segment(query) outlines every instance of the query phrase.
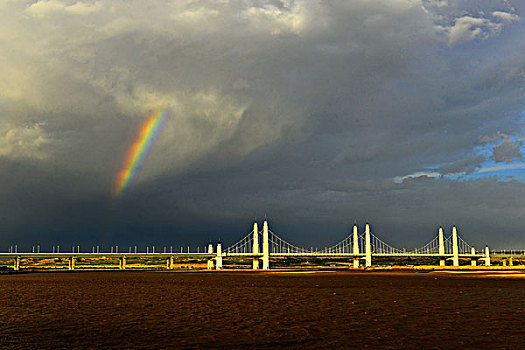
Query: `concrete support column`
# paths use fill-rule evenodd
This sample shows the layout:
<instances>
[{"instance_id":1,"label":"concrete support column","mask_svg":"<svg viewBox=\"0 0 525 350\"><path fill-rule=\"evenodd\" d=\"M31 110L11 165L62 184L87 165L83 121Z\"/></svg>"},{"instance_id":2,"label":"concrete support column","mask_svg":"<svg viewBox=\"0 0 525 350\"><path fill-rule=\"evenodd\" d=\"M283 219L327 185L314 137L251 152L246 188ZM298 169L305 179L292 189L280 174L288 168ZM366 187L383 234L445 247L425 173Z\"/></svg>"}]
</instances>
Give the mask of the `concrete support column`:
<instances>
[{"instance_id":1,"label":"concrete support column","mask_svg":"<svg viewBox=\"0 0 525 350\"><path fill-rule=\"evenodd\" d=\"M68 269L70 270L74 270L75 268L76 257L72 256L69 259Z\"/></svg>"},{"instance_id":2,"label":"concrete support column","mask_svg":"<svg viewBox=\"0 0 525 350\"><path fill-rule=\"evenodd\" d=\"M123 256L119 258L119 269L124 270L126 269L126 258L127 257Z\"/></svg>"},{"instance_id":3,"label":"concrete support column","mask_svg":"<svg viewBox=\"0 0 525 350\"><path fill-rule=\"evenodd\" d=\"M471 261L471 266L476 266L477 264L477 260L474 258L472 258ZM471 255L474 256L476 255L476 252L475 247L471 247Z\"/></svg>"},{"instance_id":4,"label":"concrete support column","mask_svg":"<svg viewBox=\"0 0 525 350\"><path fill-rule=\"evenodd\" d=\"M355 269L359 268L359 259L357 258L353 258L353 268Z\"/></svg>"},{"instance_id":5,"label":"concrete support column","mask_svg":"<svg viewBox=\"0 0 525 350\"><path fill-rule=\"evenodd\" d=\"M366 223L365 228L365 266L367 267L371 267L372 265L371 246L371 241L369 225L370 224Z\"/></svg>"},{"instance_id":6,"label":"concrete support column","mask_svg":"<svg viewBox=\"0 0 525 350\"><path fill-rule=\"evenodd\" d=\"M354 224L353 229L353 252L354 256L353 261L353 268L359 268L359 259L358 257L360 253L359 248L358 229L357 224Z\"/></svg>"},{"instance_id":7,"label":"concrete support column","mask_svg":"<svg viewBox=\"0 0 525 350\"><path fill-rule=\"evenodd\" d=\"M509 260L509 266L513 266L513 257L510 257Z\"/></svg>"},{"instance_id":8,"label":"concrete support column","mask_svg":"<svg viewBox=\"0 0 525 350\"><path fill-rule=\"evenodd\" d=\"M253 270L255 270L259 269L259 263L260 259L258 257L254 257L252 260L252 264Z\"/></svg>"},{"instance_id":9,"label":"concrete support column","mask_svg":"<svg viewBox=\"0 0 525 350\"><path fill-rule=\"evenodd\" d=\"M269 270L269 234L268 223L266 219L263 224L263 258L262 256L263 264L263 270Z\"/></svg>"},{"instance_id":10,"label":"concrete support column","mask_svg":"<svg viewBox=\"0 0 525 350\"><path fill-rule=\"evenodd\" d=\"M217 246L216 263L216 269L218 270L222 269L222 247L221 242L218 242Z\"/></svg>"},{"instance_id":11,"label":"concrete support column","mask_svg":"<svg viewBox=\"0 0 525 350\"><path fill-rule=\"evenodd\" d=\"M13 267L14 271L16 271L20 270L20 263L21 259L20 256L16 256L14 259Z\"/></svg>"},{"instance_id":12,"label":"concrete support column","mask_svg":"<svg viewBox=\"0 0 525 350\"><path fill-rule=\"evenodd\" d=\"M444 257L445 251L444 241L443 228L440 226L438 235L439 247L440 262L440 266L444 266L446 265Z\"/></svg>"},{"instance_id":13,"label":"concrete support column","mask_svg":"<svg viewBox=\"0 0 525 350\"><path fill-rule=\"evenodd\" d=\"M173 270L174 268L174 258L175 257L171 256L167 259L167 269L169 270Z\"/></svg>"},{"instance_id":14,"label":"concrete support column","mask_svg":"<svg viewBox=\"0 0 525 350\"><path fill-rule=\"evenodd\" d=\"M459 266L459 255L458 244L457 231L455 225L454 225L452 229L452 233L453 255L453 266Z\"/></svg>"},{"instance_id":15,"label":"concrete support column","mask_svg":"<svg viewBox=\"0 0 525 350\"><path fill-rule=\"evenodd\" d=\"M253 254L259 254L259 237L258 226L257 222L254 222L253 229ZM259 268L259 258L254 256L253 261L253 269L255 270Z\"/></svg>"},{"instance_id":16,"label":"concrete support column","mask_svg":"<svg viewBox=\"0 0 525 350\"><path fill-rule=\"evenodd\" d=\"M489 248L487 245L485 248L485 266L491 266L490 255Z\"/></svg>"}]
</instances>

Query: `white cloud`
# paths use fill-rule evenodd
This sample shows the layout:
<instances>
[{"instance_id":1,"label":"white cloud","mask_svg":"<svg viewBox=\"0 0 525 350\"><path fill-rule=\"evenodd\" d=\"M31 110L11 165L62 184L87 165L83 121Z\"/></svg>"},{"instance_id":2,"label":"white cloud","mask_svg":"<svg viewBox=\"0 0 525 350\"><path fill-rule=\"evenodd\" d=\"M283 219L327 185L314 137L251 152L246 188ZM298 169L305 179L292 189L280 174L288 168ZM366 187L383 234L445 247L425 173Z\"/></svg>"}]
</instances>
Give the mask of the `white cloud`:
<instances>
[{"instance_id":1,"label":"white cloud","mask_svg":"<svg viewBox=\"0 0 525 350\"><path fill-rule=\"evenodd\" d=\"M501 165L483 168L479 169L474 172L478 173L484 173L501 171L508 170L525 169L525 164L521 163L522 164L513 164Z\"/></svg>"},{"instance_id":2,"label":"white cloud","mask_svg":"<svg viewBox=\"0 0 525 350\"><path fill-rule=\"evenodd\" d=\"M280 8L271 4L261 7L251 7L244 11L243 15L252 25L269 31L273 35L290 32L298 33L303 29L306 24L306 13L305 8L300 5L300 3L292 3L286 8Z\"/></svg>"},{"instance_id":3,"label":"white cloud","mask_svg":"<svg viewBox=\"0 0 525 350\"><path fill-rule=\"evenodd\" d=\"M430 0L430 2L433 6L440 7L445 7L449 6L448 0Z\"/></svg>"},{"instance_id":4,"label":"white cloud","mask_svg":"<svg viewBox=\"0 0 525 350\"><path fill-rule=\"evenodd\" d=\"M47 158L49 154L46 146L50 145L52 141L48 138L43 130L41 125L36 124L31 126L19 127L9 127L0 134L0 156L8 157L12 159L27 158L43 159Z\"/></svg>"},{"instance_id":5,"label":"white cloud","mask_svg":"<svg viewBox=\"0 0 525 350\"><path fill-rule=\"evenodd\" d=\"M42 18L56 12L61 12L65 10L66 4L65 4L59 0L41 0L43 1L38 1L34 3L27 8L26 12L33 16Z\"/></svg>"},{"instance_id":6,"label":"white cloud","mask_svg":"<svg viewBox=\"0 0 525 350\"><path fill-rule=\"evenodd\" d=\"M34 3L27 8L26 12L35 17L42 18L54 14L62 12L69 13L77 15L84 15L91 14L98 11L102 8L102 2L85 2L79 1L72 3L59 0L41 0Z\"/></svg>"},{"instance_id":7,"label":"white cloud","mask_svg":"<svg viewBox=\"0 0 525 350\"><path fill-rule=\"evenodd\" d=\"M405 180L410 179L415 179L423 177L424 178L439 178L443 175L438 172L432 171L419 171L414 173L403 176L397 176L393 178L393 182L397 183L401 183Z\"/></svg>"},{"instance_id":8,"label":"white cloud","mask_svg":"<svg viewBox=\"0 0 525 350\"><path fill-rule=\"evenodd\" d=\"M431 0L422 0L422 5L427 14L434 22L437 30L443 36L443 40L447 42L450 46L460 45L475 40L483 40L500 34L504 26L509 25L519 20L519 16L515 13L516 9L511 6L509 2L504 1L478 0L474 2L466 0L445 1Z\"/></svg>"},{"instance_id":9,"label":"white cloud","mask_svg":"<svg viewBox=\"0 0 525 350\"><path fill-rule=\"evenodd\" d=\"M479 38L487 38L490 33L494 33L500 30L502 25L499 23L495 23L485 18L480 18L472 17L467 15L459 18L455 18L454 25L448 28L448 40L450 45L453 46L461 44Z\"/></svg>"},{"instance_id":10,"label":"white cloud","mask_svg":"<svg viewBox=\"0 0 525 350\"><path fill-rule=\"evenodd\" d=\"M519 20L519 16L515 14L510 13L501 11L494 11L493 13L492 11L492 16L498 18L507 23L513 22Z\"/></svg>"}]
</instances>

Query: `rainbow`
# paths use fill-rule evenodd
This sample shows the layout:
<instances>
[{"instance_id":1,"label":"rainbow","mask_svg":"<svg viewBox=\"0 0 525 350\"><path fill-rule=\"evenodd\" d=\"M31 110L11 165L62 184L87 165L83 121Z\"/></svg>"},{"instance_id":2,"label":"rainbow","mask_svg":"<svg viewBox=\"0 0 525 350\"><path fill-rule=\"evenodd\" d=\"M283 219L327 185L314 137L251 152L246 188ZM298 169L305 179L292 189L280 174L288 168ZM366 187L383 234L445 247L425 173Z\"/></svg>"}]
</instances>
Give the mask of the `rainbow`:
<instances>
[{"instance_id":1,"label":"rainbow","mask_svg":"<svg viewBox=\"0 0 525 350\"><path fill-rule=\"evenodd\" d=\"M153 146L161 133L171 113L171 109L165 109L162 112L150 115L142 124L137 137L129 149L127 153L122 167L117 175L113 192L113 198L119 197L134 181L138 175Z\"/></svg>"}]
</instances>

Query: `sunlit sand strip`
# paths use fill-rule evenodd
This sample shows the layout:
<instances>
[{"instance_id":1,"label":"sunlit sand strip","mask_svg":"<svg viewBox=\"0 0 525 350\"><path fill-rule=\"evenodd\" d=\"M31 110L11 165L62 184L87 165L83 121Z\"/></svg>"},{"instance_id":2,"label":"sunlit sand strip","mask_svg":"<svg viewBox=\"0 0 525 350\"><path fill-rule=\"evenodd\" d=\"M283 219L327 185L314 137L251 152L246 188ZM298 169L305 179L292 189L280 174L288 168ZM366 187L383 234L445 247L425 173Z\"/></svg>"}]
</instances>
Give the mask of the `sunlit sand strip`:
<instances>
[{"instance_id":1,"label":"sunlit sand strip","mask_svg":"<svg viewBox=\"0 0 525 350\"><path fill-rule=\"evenodd\" d=\"M483 274L490 273L511 273L516 272L514 273L521 272L525 270L525 266L514 266L510 267L492 266L494 267L489 267L473 269L462 269L458 268L454 269L435 269L434 271L438 272L455 273L485 273Z\"/></svg>"},{"instance_id":2,"label":"sunlit sand strip","mask_svg":"<svg viewBox=\"0 0 525 350\"><path fill-rule=\"evenodd\" d=\"M525 265L503 266L460 266L456 267L452 266L431 266L423 265L425 266L402 267L398 267L394 266L393 269L397 269L401 268L404 269L423 270L427 270L449 272L456 272L460 273L475 272L479 272L483 273L495 271L504 271L521 270L525 270Z\"/></svg>"},{"instance_id":3,"label":"sunlit sand strip","mask_svg":"<svg viewBox=\"0 0 525 350\"><path fill-rule=\"evenodd\" d=\"M488 274L484 276L490 277L509 278L521 278L525 279L525 273L504 273L500 274Z\"/></svg>"},{"instance_id":4,"label":"sunlit sand strip","mask_svg":"<svg viewBox=\"0 0 525 350\"><path fill-rule=\"evenodd\" d=\"M281 271L275 270L269 273L275 274L277 273L284 274L310 274L329 273L334 273L339 271L328 270L324 271L322 270L304 271L285 271L287 270ZM264 272L269 272L267 271L266 271Z\"/></svg>"},{"instance_id":5,"label":"sunlit sand strip","mask_svg":"<svg viewBox=\"0 0 525 350\"><path fill-rule=\"evenodd\" d=\"M456 275L461 275L465 276L466 275L477 278L511 278L513 279L518 278L520 279L525 278L525 273L518 271L515 269L511 270L503 271L471 271L435 271L435 273L443 274Z\"/></svg>"}]
</instances>

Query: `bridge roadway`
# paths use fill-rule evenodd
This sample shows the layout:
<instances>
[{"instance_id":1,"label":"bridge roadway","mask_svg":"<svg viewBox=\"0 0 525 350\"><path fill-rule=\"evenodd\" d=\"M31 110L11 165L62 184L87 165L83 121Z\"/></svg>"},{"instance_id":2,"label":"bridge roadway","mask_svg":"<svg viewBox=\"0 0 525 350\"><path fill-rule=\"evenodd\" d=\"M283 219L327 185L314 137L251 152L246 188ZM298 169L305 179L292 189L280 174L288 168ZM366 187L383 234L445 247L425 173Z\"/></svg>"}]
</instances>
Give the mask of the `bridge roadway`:
<instances>
[{"instance_id":1,"label":"bridge roadway","mask_svg":"<svg viewBox=\"0 0 525 350\"><path fill-rule=\"evenodd\" d=\"M207 262L208 269L212 269L214 259L216 259L217 255L212 253L193 253L189 252L177 253L121 253L81 253L77 252L63 253L49 253L41 252L37 253L14 252L10 253L0 253L0 259L13 259L13 268L16 272L20 269L21 259L34 258L40 259L51 258L64 258L68 259L68 270L75 270L76 260L79 258L88 258L92 259L103 258L114 258L119 260L119 269L126 270L126 258L160 258L166 259L166 269L174 269L174 258L189 258L206 260Z\"/></svg>"},{"instance_id":2,"label":"bridge roadway","mask_svg":"<svg viewBox=\"0 0 525 350\"><path fill-rule=\"evenodd\" d=\"M506 250L504 251L495 251L491 252L491 256L498 257L525 257L525 250Z\"/></svg>"},{"instance_id":3,"label":"bridge roadway","mask_svg":"<svg viewBox=\"0 0 525 350\"><path fill-rule=\"evenodd\" d=\"M43 252L39 253L16 252L12 253L0 253L0 258L14 258L18 256L22 258L67 258L71 257L82 258L110 258L133 257L154 257L163 258L176 257L199 258L214 258L217 254L201 253L186 253L188 252L180 253L129 253L125 252L121 253L66 253L47 253Z\"/></svg>"},{"instance_id":4,"label":"bridge roadway","mask_svg":"<svg viewBox=\"0 0 525 350\"><path fill-rule=\"evenodd\" d=\"M217 247L217 252L213 254L213 248L210 246L207 253L194 253L190 252L176 253L103 253L87 253L72 252L54 253L38 252L40 253L26 252L0 253L0 259L14 259L13 270L20 270L21 259L26 259L30 258L41 259L51 258L58 259L68 259L68 270L74 270L77 258L86 258L90 259L105 258L113 258L119 260L119 269L126 270L126 258L155 258L166 259L166 269L174 269L174 258L189 258L202 260L206 260L208 269L213 269L214 265L218 269L222 269L222 258L229 257L239 257L251 259L257 262L265 257L264 253L239 253L221 252L220 242ZM354 261L366 259L366 254L313 252L291 253L278 252L276 253L269 253L267 257L311 257L334 258L348 258ZM450 260L454 259L454 254L447 254L439 255L430 253L426 254L408 253L373 253L374 257L429 257L438 258L441 260ZM461 258L466 258L470 259L474 262L479 259L483 259L487 256L481 253L475 254L457 254Z\"/></svg>"},{"instance_id":5,"label":"bridge roadway","mask_svg":"<svg viewBox=\"0 0 525 350\"><path fill-rule=\"evenodd\" d=\"M339 253L318 253L314 252L312 253L269 253L269 257L318 257L335 258L339 257L358 258L364 259L367 254ZM373 253L373 257L431 257L445 259L453 258L455 254L446 254L440 255L432 253L424 254L426 253ZM223 253L222 256L226 257L230 256L234 257L247 257L262 258L264 254L244 253ZM458 254L459 257L468 258L485 258L485 254L479 253L474 254Z\"/></svg>"}]
</instances>

